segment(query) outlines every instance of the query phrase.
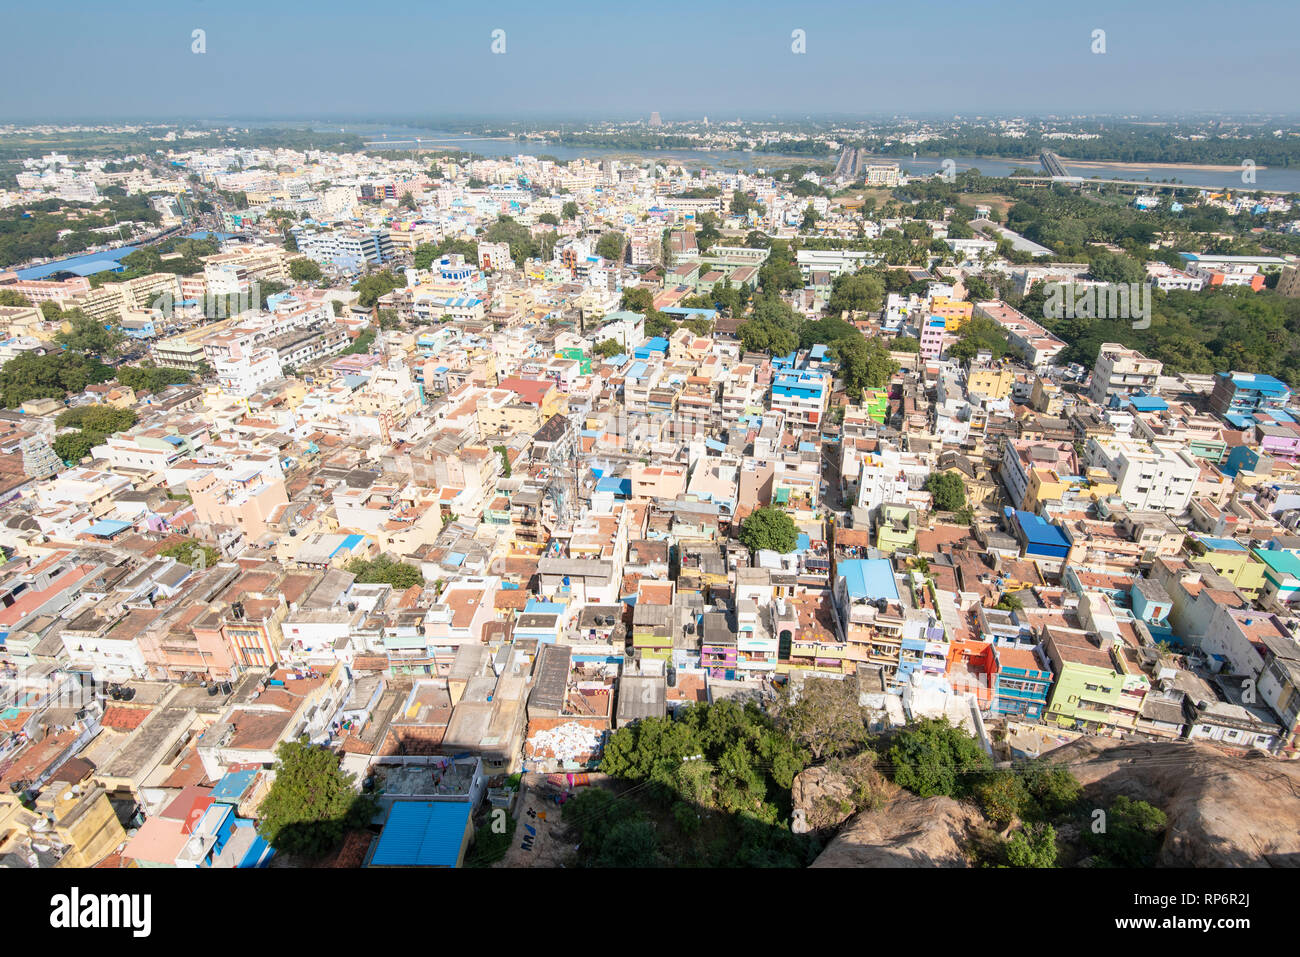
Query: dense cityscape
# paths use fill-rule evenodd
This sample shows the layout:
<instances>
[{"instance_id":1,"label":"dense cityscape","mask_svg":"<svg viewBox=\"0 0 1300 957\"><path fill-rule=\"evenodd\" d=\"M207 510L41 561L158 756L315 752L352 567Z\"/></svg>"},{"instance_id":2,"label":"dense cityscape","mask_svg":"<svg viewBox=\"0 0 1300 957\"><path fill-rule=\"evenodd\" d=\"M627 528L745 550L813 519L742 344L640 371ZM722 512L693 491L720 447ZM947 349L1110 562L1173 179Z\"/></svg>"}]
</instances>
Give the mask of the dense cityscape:
<instances>
[{"instance_id":1,"label":"dense cityscape","mask_svg":"<svg viewBox=\"0 0 1300 957\"><path fill-rule=\"evenodd\" d=\"M1093 871L1296 866L1300 845L1300 121L1269 111L790 113L758 109L633 111L512 110L271 116L0 116L0 868L96 875L53 883L49 927L150 930L149 897L194 889L137 883L155 869L326 871L492 871L496 882L528 869L963 868L1032 881ZM1250 929L1242 888L1116 883L1096 914L1108 928Z\"/></svg>"}]
</instances>

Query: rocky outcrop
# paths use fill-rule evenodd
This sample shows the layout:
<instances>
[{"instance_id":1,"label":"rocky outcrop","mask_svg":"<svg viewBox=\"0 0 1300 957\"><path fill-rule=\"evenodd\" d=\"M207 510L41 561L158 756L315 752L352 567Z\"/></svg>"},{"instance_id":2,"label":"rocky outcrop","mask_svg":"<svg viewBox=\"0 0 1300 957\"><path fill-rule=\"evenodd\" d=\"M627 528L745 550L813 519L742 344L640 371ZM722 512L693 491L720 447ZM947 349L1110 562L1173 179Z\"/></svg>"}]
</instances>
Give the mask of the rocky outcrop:
<instances>
[{"instance_id":1,"label":"rocky outcrop","mask_svg":"<svg viewBox=\"0 0 1300 957\"><path fill-rule=\"evenodd\" d=\"M1081 739L1050 753L1044 761L1066 765L1083 786L1085 799L1103 809L1121 795L1152 804L1167 813L1168 827L1156 864L1169 867L1300 867L1300 764L1259 756L1235 757L1209 746L1184 743L1129 743L1108 739ZM975 806L942 797L923 799L899 790L878 807L853 815L814 863L813 867L970 867L972 837L989 826ZM838 781L811 776L803 794L806 800L838 795ZM1071 822L1057 832L1067 845L1078 841L1077 826Z\"/></svg>"},{"instance_id":2,"label":"rocky outcrop","mask_svg":"<svg viewBox=\"0 0 1300 957\"><path fill-rule=\"evenodd\" d=\"M895 798L878 808L860 813L841 831L813 863L812 867L965 867L971 864L966 850L973 830L984 823L983 817L975 807L947 797L920 798L901 791Z\"/></svg>"},{"instance_id":3,"label":"rocky outcrop","mask_svg":"<svg viewBox=\"0 0 1300 957\"><path fill-rule=\"evenodd\" d=\"M1186 743L1129 743L1108 739L1080 739L1050 753L1044 760L1066 765L1085 788L1085 796L1102 808L1121 794L1160 807L1168 816L1168 830L1158 858L1158 866L1185 867L1300 866L1300 764L1262 756L1234 757L1210 746Z\"/></svg>"},{"instance_id":4,"label":"rocky outcrop","mask_svg":"<svg viewBox=\"0 0 1300 957\"><path fill-rule=\"evenodd\" d=\"M874 755L868 752L856 757L811 767L795 776L792 788L793 815L792 826L796 833L834 830L864 807L875 806L893 796L899 790L884 778L874 766Z\"/></svg>"}]
</instances>

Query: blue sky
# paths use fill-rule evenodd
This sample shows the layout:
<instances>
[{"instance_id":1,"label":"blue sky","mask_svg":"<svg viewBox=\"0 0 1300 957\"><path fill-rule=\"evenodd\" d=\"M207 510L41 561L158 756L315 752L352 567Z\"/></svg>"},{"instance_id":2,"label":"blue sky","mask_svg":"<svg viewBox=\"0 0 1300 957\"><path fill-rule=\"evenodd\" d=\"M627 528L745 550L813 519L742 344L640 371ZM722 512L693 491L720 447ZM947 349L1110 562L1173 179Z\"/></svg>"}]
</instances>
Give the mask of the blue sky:
<instances>
[{"instance_id":1,"label":"blue sky","mask_svg":"<svg viewBox=\"0 0 1300 957\"><path fill-rule=\"evenodd\" d=\"M505 115L630 116L658 110L667 118L932 111L943 114L1218 111L1231 113L1300 111L1294 97L1300 78L1300 2L1101 2L1067 4L939 2L678 2L579 4L391 0L381 3L329 0L50 0L22 4L0 0L7 42L0 63L0 119L31 119ZM491 53L492 30L506 30L506 54ZM206 54L190 51L194 29L206 30ZM806 54L790 52L794 29L806 31ZM1106 53L1091 53L1093 30L1106 30Z\"/></svg>"}]
</instances>

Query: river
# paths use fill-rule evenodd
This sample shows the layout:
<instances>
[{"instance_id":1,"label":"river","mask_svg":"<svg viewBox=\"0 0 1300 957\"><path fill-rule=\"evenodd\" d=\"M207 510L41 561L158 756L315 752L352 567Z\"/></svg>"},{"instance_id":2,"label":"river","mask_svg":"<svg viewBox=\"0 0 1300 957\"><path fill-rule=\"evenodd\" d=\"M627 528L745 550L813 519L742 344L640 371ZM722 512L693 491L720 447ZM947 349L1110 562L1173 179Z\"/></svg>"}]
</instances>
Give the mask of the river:
<instances>
[{"instance_id":1,"label":"river","mask_svg":"<svg viewBox=\"0 0 1300 957\"><path fill-rule=\"evenodd\" d=\"M564 160L601 156L631 157L703 165L718 168L752 169L801 163L834 162L837 155L811 156L728 150L686 149L644 150L596 146L571 146L534 140L526 141L461 134L454 131L401 126L353 125L340 128L376 144L384 140L409 141L397 148L410 148L410 141L418 139L422 148L463 150L491 157L510 157L518 155L549 155ZM1254 184L1242 184L1241 171L1199 167L1177 168L1137 165L1071 168L1069 159L1062 159L1069 173L1086 178L1163 181L1173 179L1194 185L1239 190L1267 190L1300 192L1300 168L1256 169ZM1036 159L1011 160L1000 158L961 156L952 158L957 173L973 168L988 176L1006 177L1016 168L1031 168L1039 175L1044 175ZM874 156L879 162L898 162L904 171L916 175L930 175L943 169L944 157Z\"/></svg>"}]
</instances>

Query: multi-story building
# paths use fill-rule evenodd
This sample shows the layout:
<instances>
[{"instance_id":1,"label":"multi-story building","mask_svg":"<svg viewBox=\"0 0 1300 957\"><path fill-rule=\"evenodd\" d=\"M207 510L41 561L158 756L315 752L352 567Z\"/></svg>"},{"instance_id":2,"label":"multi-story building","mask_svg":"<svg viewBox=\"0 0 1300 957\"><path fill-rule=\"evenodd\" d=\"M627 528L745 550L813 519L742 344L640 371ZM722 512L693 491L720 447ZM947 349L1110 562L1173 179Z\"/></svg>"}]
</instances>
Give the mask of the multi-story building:
<instances>
[{"instance_id":1,"label":"multi-story building","mask_svg":"<svg viewBox=\"0 0 1300 957\"><path fill-rule=\"evenodd\" d=\"M1104 405L1109 403L1112 397L1126 397L1138 392L1148 395L1157 393L1157 381L1163 370L1163 363L1157 360L1149 359L1135 350L1129 349L1118 343L1103 343L1098 354L1088 396L1093 402Z\"/></svg>"},{"instance_id":2,"label":"multi-story building","mask_svg":"<svg viewBox=\"0 0 1300 957\"><path fill-rule=\"evenodd\" d=\"M778 372L774 375L770 400L771 408L785 413L787 420L801 428L812 430L819 429L829 402L831 382L825 373L790 370Z\"/></svg>"},{"instance_id":3,"label":"multi-story building","mask_svg":"<svg viewBox=\"0 0 1300 957\"><path fill-rule=\"evenodd\" d=\"M1201 474L1201 467L1187 451L1112 439L1101 441L1094 437L1087 444L1085 456L1087 465L1105 469L1116 484L1116 492L1129 509L1158 510L1180 513L1190 504L1195 485Z\"/></svg>"},{"instance_id":4,"label":"multi-story building","mask_svg":"<svg viewBox=\"0 0 1300 957\"><path fill-rule=\"evenodd\" d=\"M1284 410L1291 400L1291 390L1285 383L1269 375L1233 372L1217 373L1209 401L1209 410L1226 418L1239 417L1243 425L1253 424L1254 415Z\"/></svg>"}]
</instances>

